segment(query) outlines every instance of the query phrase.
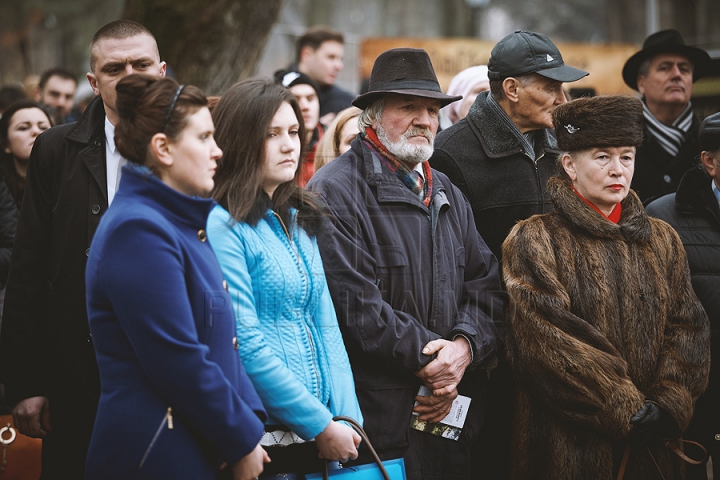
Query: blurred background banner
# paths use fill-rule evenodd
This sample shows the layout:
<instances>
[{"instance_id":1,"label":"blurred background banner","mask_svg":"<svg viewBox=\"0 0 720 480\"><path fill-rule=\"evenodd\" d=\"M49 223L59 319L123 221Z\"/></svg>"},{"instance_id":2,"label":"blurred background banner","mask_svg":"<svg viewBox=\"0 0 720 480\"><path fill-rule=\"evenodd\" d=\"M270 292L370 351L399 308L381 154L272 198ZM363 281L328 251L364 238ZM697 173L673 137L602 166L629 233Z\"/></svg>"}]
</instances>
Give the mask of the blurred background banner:
<instances>
[{"instance_id":1,"label":"blurred background banner","mask_svg":"<svg viewBox=\"0 0 720 480\"><path fill-rule=\"evenodd\" d=\"M295 41L312 25L326 25L345 33L345 68L338 74L338 86L358 93L379 50L393 46L421 46L429 51L444 88L455 73L470 65L486 63L492 45L508 33L520 29L545 33L558 45L567 63L591 71L591 75L572 88L594 88L597 93L631 93L621 81L620 70L625 59L639 49L648 33L667 28L679 29L687 44L706 49L715 60L715 75L695 83L693 102L703 115L720 109L720 1L711 0L599 0L397 0L178 0L1 0L0 5L0 85L23 85L50 67L63 66L77 73L80 84L86 83L87 47L95 30L115 18L130 18L146 25L157 38L162 59L168 62L171 74L183 82L198 85L211 95L220 94L236 81L255 75L268 75L295 62Z\"/></svg>"}]
</instances>

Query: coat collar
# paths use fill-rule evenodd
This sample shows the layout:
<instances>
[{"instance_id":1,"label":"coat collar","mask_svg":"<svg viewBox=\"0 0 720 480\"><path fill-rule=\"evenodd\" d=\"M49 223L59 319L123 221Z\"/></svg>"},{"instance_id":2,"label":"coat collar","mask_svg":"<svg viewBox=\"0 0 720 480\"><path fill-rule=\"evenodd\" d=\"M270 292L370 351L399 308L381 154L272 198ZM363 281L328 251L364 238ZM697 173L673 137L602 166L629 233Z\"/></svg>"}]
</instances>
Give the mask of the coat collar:
<instances>
[{"instance_id":1,"label":"coat collar","mask_svg":"<svg viewBox=\"0 0 720 480\"><path fill-rule=\"evenodd\" d=\"M208 215L216 203L212 198L191 197L175 190L164 183L146 167L137 166L129 163L122 170L120 186L116 195L116 201L123 197L138 199L179 223L201 230L205 229Z\"/></svg>"},{"instance_id":2,"label":"coat collar","mask_svg":"<svg viewBox=\"0 0 720 480\"><path fill-rule=\"evenodd\" d=\"M679 184L675 200L675 207L678 213L688 215L699 215L709 210L718 222L720 222L720 209L716 198L712 190L711 179L700 167L696 167L689 170L684 174Z\"/></svg>"},{"instance_id":3,"label":"coat collar","mask_svg":"<svg viewBox=\"0 0 720 480\"><path fill-rule=\"evenodd\" d=\"M473 130L490 158L505 157L523 152L522 143L515 133L504 126L504 120L499 117L499 113L489 105L488 100L490 92L486 91L479 94L469 111L467 121L472 124ZM550 151L554 153L559 153L556 142L549 129L536 130L535 137L535 147L536 153Z\"/></svg>"},{"instance_id":4,"label":"coat collar","mask_svg":"<svg viewBox=\"0 0 720 480\"><path fill-rule=\"evenodd\" d=\"M350 144L361 159L364 170L363 174L368 184L377 187L377 202L401 202L416 205L428 209L419 198L406 187L395 174L385 167L375 153L365 146L359 136ZM445 189L437 171L433 169L433 197L431 201L431 205L436 202L447 203Z\"/></svg>"},{"instance_id":5,"label":"coat collar","mask_svg":"<svg viewBox=\"0 0 720 480\"><path fill-rule=\"evenodd\" d=\"M66 139L76 142L87 144L100 142L97 146L101 146L104 135L104 124L105 114L104 105L100 96L98 96L88 105L84 113L66 135Z\"/></svg>"},{"instance_id":6,"label":"coat collar","mask_svg":"<svg viewBox=\"0 0 720 480\"><path fill-rule=\"evenodd\" d=\"M569 180L556 176L548 180L548 191L555 207L555 212L560 215L577 228L597 237L613 239L626 239L632 241L646 243L650 238L652 227L649 219L638 196L631 189L628 195L622 202L622 215L618 224L614 224L601 216L572 191Z\"/></svg>"}]
</instances>

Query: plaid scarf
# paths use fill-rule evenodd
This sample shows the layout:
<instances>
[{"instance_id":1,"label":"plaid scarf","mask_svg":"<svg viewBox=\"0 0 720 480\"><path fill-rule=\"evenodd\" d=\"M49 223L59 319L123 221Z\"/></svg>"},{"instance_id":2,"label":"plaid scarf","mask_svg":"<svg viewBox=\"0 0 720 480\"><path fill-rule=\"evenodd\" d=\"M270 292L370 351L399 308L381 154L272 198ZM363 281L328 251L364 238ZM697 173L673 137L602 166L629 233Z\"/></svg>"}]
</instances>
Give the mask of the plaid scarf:
<instances>
[{"instance_id":1,"label":"plaid scarf","mask_svg":"<svg viewBox=\"0 0 720 480\"><path fill-rule=\"evenodd\" d=\"M424 181L420 174L403 163L390 153L385 146L381 144L374 130L367 126L365 132L362 137L364 142L369 149L377 154L383 164L401 180L403 184L419 197L425 206L429 206L432 195L432 176L428 161L422 162Z\"/></svg>"}]
</instances>

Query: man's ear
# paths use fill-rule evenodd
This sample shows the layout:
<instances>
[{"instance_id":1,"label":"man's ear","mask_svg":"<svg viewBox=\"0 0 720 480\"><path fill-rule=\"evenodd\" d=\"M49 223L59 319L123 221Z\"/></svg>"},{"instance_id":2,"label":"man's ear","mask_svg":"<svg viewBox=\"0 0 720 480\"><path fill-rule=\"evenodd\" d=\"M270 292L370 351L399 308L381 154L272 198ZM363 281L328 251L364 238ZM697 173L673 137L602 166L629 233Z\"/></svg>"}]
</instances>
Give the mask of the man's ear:
<instances>
[{"instance_id":1,"label":"man's ear","mask_svg":"<svg viewBox=\"0 0 720 480\"><path fill-rule=\"evenodd\" d=\"M509 77L504 79L502 83L502 87L506 97L512 102L517 103L518 101L518 91L520 86L520 82L515 78Z\"/></svg>"},{"instance_id":2,"label":"man's ear","mask_svg":"<svg viewBox=\"0 0 720 480\"><path fill-rule=\"evenodd\" d=\"M312 47L308 46L303 46L300 52L299 64L303 64L308 57L312 56L315 52L315 51Z\"/></svg>"},{"instance_id":3,"label":"man's ear","mask_svg":"<svg viewBox=\"0 0 720 480\"><path fill-rule=\"evenodd\" d=\"M96 76L91 72L87 72L86 76L91 87L95 95L96 96L100 96L100 92L97 86L97 81Z\"/></svg>"},{"instance_id":4,"label":"man's ear","mask_svg":"<svg viewBox=\"0 0 720 480\"><path fill-rule=\"evenodd\" d=\"M639 93L643 95L645 90L644 85L646 77L642 75L638 75L637 80L637 88Z\"/></svg>"},{"instance_id":5,"label":"man's ear","mask_svg":"<svg viewBox=\"0 0 720 480\"><path fill-rule=\"evenodd\" d=\"M163 133L157 133L151 138L149 147L152 154L162 166L169 167L173 166L174 160L171 150L171 146L168 137Z\"/></svg>"},{"instance_id":6,"label":"man's ear","mask_svg":"<svg viewBox=\"0 0 720 480\"><path fill-rule=\"evenodd\" d=\"M715 159L711 153L707 151L702 151L700 155L701 161L703 166L708 173L711 177L715 178L718 168Z\"/></svg>"},{"instance_id":7,"label":"man's ear","mask_svg":"<svg viewBox=\"0 0 720 480\"><path fill-rule=\"evenodd\" d=\"M160 64L160 69L159 76L161 77L165 77L166 75L166 73L167 65L165 61L161 61Z\"/></svg>"}]
</instances>

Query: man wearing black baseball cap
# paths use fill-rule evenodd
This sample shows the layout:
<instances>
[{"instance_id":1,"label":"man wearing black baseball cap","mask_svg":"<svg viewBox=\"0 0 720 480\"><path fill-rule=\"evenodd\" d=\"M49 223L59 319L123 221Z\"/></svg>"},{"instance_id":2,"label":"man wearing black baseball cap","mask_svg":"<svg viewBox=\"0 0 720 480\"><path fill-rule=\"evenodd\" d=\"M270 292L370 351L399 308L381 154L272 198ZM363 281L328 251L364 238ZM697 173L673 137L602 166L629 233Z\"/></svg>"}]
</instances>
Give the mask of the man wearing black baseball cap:
<instances>
[{"instance_id":1,"label":"man wearing black baseball cap","mask_svg":"<svg viewBox=\"0 0 720 480\"><path fill-rule=\"evenodd\" d=\"M627 60L622 73L625 83L643 96L645 127L645 139L643 145L637 150L634 176L631 186L646 204L659 196L676 191L682 175L693 166L693 161L698 154L697 137L699 121L694 114L690 100L692 95L693 83L706 73L711 61L709 55L702 49L686 45L680 33L675 30L665 30L647 36L642 49Z\"/></svg>"},{"instance_id":2,"label":"man wearing black baseball cap","mask_svg":"<svg viewBox=\"0 0 720 480\"><path fill-rule=\"evenodd\" d=\"M483 475L471 469L471 445L477 436L483 419L486 377L496 362L498 335L494 320L504 312L497 261L475 229L467 200L447 177L429 167L440 108L463 97L443 94L426 51L402 47L383 52L374 63L367 93L357 97L352 104L363 110L358 120L361 132L351 145L351 149L316 172L307 187L320 195L332 217L326 228L319 229L318 240L328 284L348 353L367 435L383 459L404 457L408 480L439 478L465 479ZM460 436L447 438L424 430L427 422L438 422L448 415L458 394L471 398ZM373 461L361 444L359 463ZM413 417L419 425L411 426Z\"/></svg>"},{"instance_id":3,"label":"man wearing black baseball cap","mask_svg":"<svg viewBox=\"0 0 720 480\"><path fill-rule=\"evenodd\" d=\"M566 65L559 50L547 36L536 32L517 31L501 39L492 50L488 65L491 91L479 93L466 118L439 133L435 145L435 152L430 162L433 167L447 174L466 196L471 204L477 229L497 258L501 261L501 246L510 230L517 222L533 215L550 211L552 204L546 192L546 183L556 170L557 145L549 130L553 127L552 113L557 106L567 101L562 88L563 82L574 82L588 75L585 71ZM490 381L488 415L477 456L488 478L505 478L509 461L507 452L510 428L511 378L508 366L502 360Z\"/></svg>"}]
</instances>

